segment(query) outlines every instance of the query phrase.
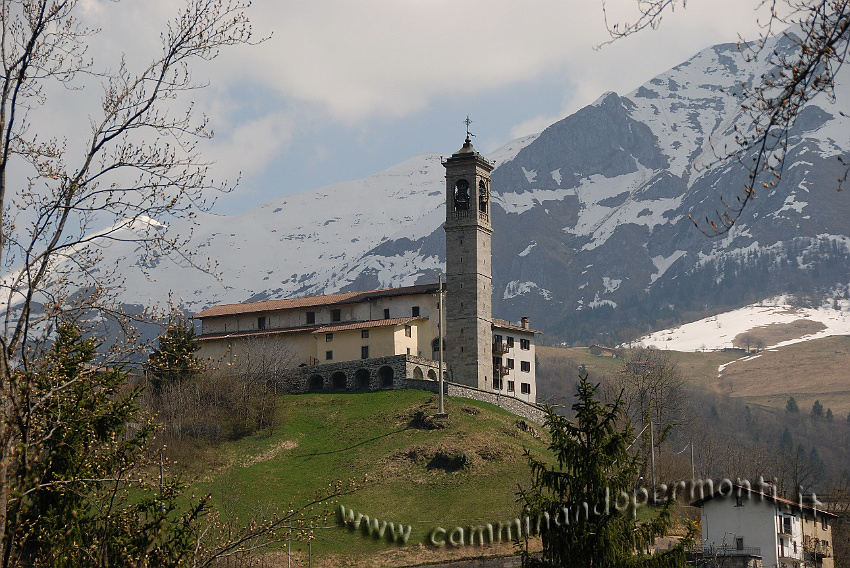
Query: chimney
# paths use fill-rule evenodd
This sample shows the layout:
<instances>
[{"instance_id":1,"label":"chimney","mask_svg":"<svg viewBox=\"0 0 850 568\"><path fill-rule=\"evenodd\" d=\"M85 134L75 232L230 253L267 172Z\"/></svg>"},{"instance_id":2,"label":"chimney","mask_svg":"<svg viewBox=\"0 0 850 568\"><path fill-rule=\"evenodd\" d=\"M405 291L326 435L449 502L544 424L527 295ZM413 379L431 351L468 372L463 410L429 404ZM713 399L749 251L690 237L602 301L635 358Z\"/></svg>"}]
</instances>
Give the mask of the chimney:
<instances>
[{"instance_id":1,"label":"chimney","mask_svg":"<svg viewBox=\"0 0 850 568\"><path fill-rule=\"evenodd\" d=\"M526 316L521 318L521 324L523 329L529 329L529 317Z\"/></svg>"}]
</instances>

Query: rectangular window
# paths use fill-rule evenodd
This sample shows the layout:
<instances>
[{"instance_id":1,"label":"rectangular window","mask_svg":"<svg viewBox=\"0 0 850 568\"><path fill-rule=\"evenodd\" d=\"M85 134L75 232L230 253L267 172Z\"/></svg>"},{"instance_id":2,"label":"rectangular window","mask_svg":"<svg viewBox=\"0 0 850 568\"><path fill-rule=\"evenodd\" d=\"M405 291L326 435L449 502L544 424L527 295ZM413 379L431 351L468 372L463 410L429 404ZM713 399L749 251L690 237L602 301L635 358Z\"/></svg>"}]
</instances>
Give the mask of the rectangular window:
<instances>
[{"instance_id":1,"label":"rectangular window","mask_svg":"<svg viewBox=\"0 0 850 568\"><path fill-rule=\"evenodd\" d=\"M329 342L333 341L333 333L326 333L326 342Z\"/></svg>"},{"instance_id":2,"label":"rectangular window","mask_svg":"<svg viewBox=\"0 0 850 568\"><path fill-rule=\"evenodd\" d=\"M510 392L515 392L515 382L509 380L507 383L507 391Z\"/></svg>"},{"instance_id":3,"label":"rectangular window","mask_svg":"<svg viewBox=\"0 0 850 568\"><path fill-rule=\"evenodd\" d=\"M493 338L494 343L498 344L502 342L502 335L496 334Z\"/></svg>"},{"instance_id":4,"label":"rectangular window","mask_svg":"<svg viewBox=\"0 0 850 568\"><path fill-rule=\"evenodd\" d=\"M501 365L502 363L502 358L499 356L493 356L493 361L494 365Z\"/></svg>"},{"instance_id":5,"label":"rectangular window","mask_svg":"<svg viewBox=\"0 0 850 568\"><path fill-rule=\"evenodd\" d=\"M306 323L309 324L315 324L315 312L311 311L307 311L309 312L306 312Z\"/></svg>"},{"instance_id":6,"label":"rectangular window","mask_svg":"<svg viewBox=\"0 0 850 568\"><path fill-rule=\"evenodd\" d=\"M493 381L493 386L494 390L501 390L502 388L502 380L498 378L494 378Z\"/></svg>"},{"instance_id":7,"label":"rectangular window","mask_svg":"<svg viewBox=\"0 0 850 568\"><path fill-rule=\"evenodd\" d=\"M736 549L741 552L744 548L744 538L742 537L736 537Z\"/></svg>"},{"instance_id":8,"label":"rectangular window","mask_svg":"<svg viewBox=\"0 0 850 568\"><path fill-rule=\"evenodd\" d=\"M411 354L411 349L409 346L406 350L406 353L409 357L412 353Z\"/></svg>"},{"instance_id":9,"label":"rectangular window","mask_svg":"<svg viewBox=\"0 0 850 568\"><path fill-rule=\"evenodd\" d=\"M384 319L390 319L390 312L389 308L387 308L383 310L384 315Z\"/></svg>"},{"instance_id":10,"label":"rectangular window","mask_svg":"<svg viewBox=\"0 0 850 568\"><path fill-rule=\"evenodd\" d=\"M508 358L506 360L506 367L509 369L514 369L515 367L514 359Z\"/></svg>"},{"instance_id":11,"label":"rectangular window","mask_svg":"<svg viewBox=\"0 0 850 568\"><path fill-rule=\"evenodd\" d=\"M367 329L365 329L361 331L361 338L367 339L368 337L369 339L369 330Z\"/></svg>"},{"instance_id":12,"label":"rectangular window","mask_svg":"<svg viewBox=\"0 0 850 568\"><path fill-rule=\"evenodd\" d=\"M331 318L333 322L337 322L341 321L341 310L339 309L335 309L331 311Z\"/></svg>"},{"instance_id":13,"label":"rectangular window","mask_svg":"<svg viewBox=\"0 0 850 568\"><path fill-rule=\"evenodd\" d=\"M530 385L530 383L521 383L521 393L524 394L530 394L531 390Z\"/></svg>"},{"instance_id":14,"label":"rectangular window","mask_svg":"<svg viewBox=\"0 0 850 568\"><path fill-rule=\"evenodd\" d=\"M262 330L266 329L266 319L264 316L260 316L259 318L258 316L257 328L258 330Z\"/></svg>"},{"instance_id":15,"label":"rectangular window","mask_svg":"<svg viewBox=\"0 0 850 568\"><path fill-rule=\"evenodd\" d=\"M520 339L520 346L522 350L530 350L530 340L528 339Z\"/></svg>"},{"instance_id":16,"label":"rectangular window","mask_svg":"<svg viewBox=\"0 0 850 568\"><path fill-rule=\"evenodd\" d=\"M332 360L333 358L333 352L332 350L328 350L327 352L326 350L326 360Z\"/></svg>"},{"instance_id":17,"label":"rectangular window","mask_svg":"<svg viewBox=\"0 0 850 568\"><path fill-rule=\"evenodd\" d=\"M419 317L420 315L420 307L418 306L413 306L412 309L412 317Z\"/></svg>"},{"instance_id":18,"label":"rectangular window","mask_svg":"<svg viewBox=\"0 0 850 568\"><path fill-rule=\"evenodd\" d=\"M412 327L408 325L405 325L405 330L404 328L405 336L409 338L412 337Z\"/></svg>"},{"instance_id":19,"label":"rectangular window","mask_svg":"<svg viewBox=\"0 0 850 568\"><path fill-rule=\"evenodd\" d=\"M510 336L509 335L506 339L507 347L509 348L513 348L514 346L514 338Z\"/></svg>"},{"instance_id":20,"label":"rectangular window","mask_svg":"<svg viewBox=\"0 0 850 568\"><path fill-rule=\"evenodd\" d=\"M526 361L521 361L521 371L526 372L530 372L531 368L531 366L530 362Z\"/></svg>"},{"instance_id":21,"label":"rectangular window","mask_svg":"<svg viewBox=\"0 0 850 568\"><path fill-rule=\"evenodd\" d=\"M368 359L369 357L369 347L367 346L361 346L361 359Z\"/></svg>"}]
</instances>

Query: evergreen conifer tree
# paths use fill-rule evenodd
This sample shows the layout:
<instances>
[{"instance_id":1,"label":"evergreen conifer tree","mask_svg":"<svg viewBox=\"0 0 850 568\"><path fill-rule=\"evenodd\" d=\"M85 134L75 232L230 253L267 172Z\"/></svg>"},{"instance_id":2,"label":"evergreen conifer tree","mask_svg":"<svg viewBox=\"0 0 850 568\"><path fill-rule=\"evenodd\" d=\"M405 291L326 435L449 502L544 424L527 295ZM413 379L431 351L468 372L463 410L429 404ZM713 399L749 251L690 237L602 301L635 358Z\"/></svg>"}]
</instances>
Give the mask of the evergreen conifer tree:
<instances>
[{"instance_id":1,"label":"evergreen conifer tree","mask_svg":"<svg viewBox=\"0 0 850 568\"><path fill-rule=\"evenodd\" d=\"M63 567L134 565L144 557L150 565L175 566L192 556L199 527L197 522L207 509L206 502L178 505L181 485L166 478L144 479L144 454L153 430L152 424L139 420L136 402L141 390L127 388L126 374L118 369L103 368L94 364L98 344L92 339L83 337L78 327L65 321L58 326L56 342L28 381L19 381L32 390L27 394L34 400L47 400L47 406L37 413L30 413L26 439L39 444L21 444L18 450L24 454L10 480L12 517L7 534L7 553L22 565ZM61 388L64 397L44 398L42 393Z\"/></svg>"},{"instance_id":2,"label":"evergreen conifer tree","mask_svg":"<svg viewBox=\"0 0 850 568\"><path fill-rule=\"evenodd\" d=\"M185 316L176 313L170 319L169 324L164 333L158 338L158 348L154 349L148 360L148 368L150 372L153 386L159 393L165 384L180 382L193 377L202 370L202 363L194 356L200 347L196 341L193 327L187 322Z\"/></svg>"},{"instance_id":3,"label":"evergreen conifer tree","mask_svg":"<svg viewBox=\"0 0 850 568\"><path fill-rule=\"evenodd\" d=\"M549 410L545 423L551 435L550 448L557 465L551 465L526 453L531 469L532 483L531 488L519 490L519 501L524 508L523 513L533 519L560 516L561 523L550 522L549 529L542 531L543 550L541 559L524 552L524 565L536 567L562 566L603 568L642 567L685 567L685 547L692 540L693 530L673 549L651 557L645 553L656 537L663 536L672 524L669 503L660 506L652 520L640 523L636 521L633 497L640 464L639 456L630 454L628 448L634 437L630 423L621 424L623 413L622 397L606 405L597 399L598 385L592 385L585 374L577 386L577 401L572 407L576 414L575 423ZM569 521L564 520L564 507L569 509Z\"/></svg>"}]
</instances>

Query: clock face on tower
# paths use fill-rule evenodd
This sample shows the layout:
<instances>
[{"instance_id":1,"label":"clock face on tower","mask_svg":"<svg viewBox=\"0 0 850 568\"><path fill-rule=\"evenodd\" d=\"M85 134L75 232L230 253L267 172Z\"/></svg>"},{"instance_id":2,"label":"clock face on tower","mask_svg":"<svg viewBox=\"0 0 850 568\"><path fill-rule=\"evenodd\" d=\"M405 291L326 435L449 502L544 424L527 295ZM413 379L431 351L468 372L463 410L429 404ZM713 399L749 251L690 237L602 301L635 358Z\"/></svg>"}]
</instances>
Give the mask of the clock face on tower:
<instances>
[{"instance_id":1,"label":"clock face on tower","mask_svg":"<svg viewBox=\"0 0 850 568\"><path fill-rule=\"evenodd\" d=\"M469 193L469 183L466 179L461 179L456 182L454 195L455 205L455 210L468 210L470 198Z\"/></svg>"}]
</instances>

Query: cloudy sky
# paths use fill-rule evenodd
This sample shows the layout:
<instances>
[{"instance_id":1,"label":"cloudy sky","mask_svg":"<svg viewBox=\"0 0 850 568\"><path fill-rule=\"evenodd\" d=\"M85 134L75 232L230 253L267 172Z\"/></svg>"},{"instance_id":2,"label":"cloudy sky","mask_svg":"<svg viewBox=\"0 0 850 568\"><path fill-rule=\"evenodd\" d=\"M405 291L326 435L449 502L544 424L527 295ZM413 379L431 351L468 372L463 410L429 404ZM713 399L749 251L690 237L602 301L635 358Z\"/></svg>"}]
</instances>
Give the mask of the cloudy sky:
<instances>
[{"instance_id":1,"label":"cloudy sky","mask_svg":"<svg viewBox=\"0 0 850 568\"><path fill-rule=\"evenodd\" d=\"M202 149L216 164L216 174L231 178L243 176L239 190L219 200L215 210L224 214L237 213L271 199L341 181L362 178L415 155L428 152L449 154L462 144L466 114L472 117L477 149L487 153L520 136L535 133L612 90L624 94L708 45L758 36L756 0L693 0L665 17L661 27L595 50L607 37L601 0L255 0L249 12L257 37L270 36L262 44L228 49L215 61L194 67L195 78L211 84L193 95L198 108L208 115L217 137ZM86 22L102 29L95 45L97 57L110 59L125 51L131 64L156 53L160 28L177 11L175 0L82 0ZM636 0L607 0L609 21L632 20Z\"/></svg>"}]
</instances>

